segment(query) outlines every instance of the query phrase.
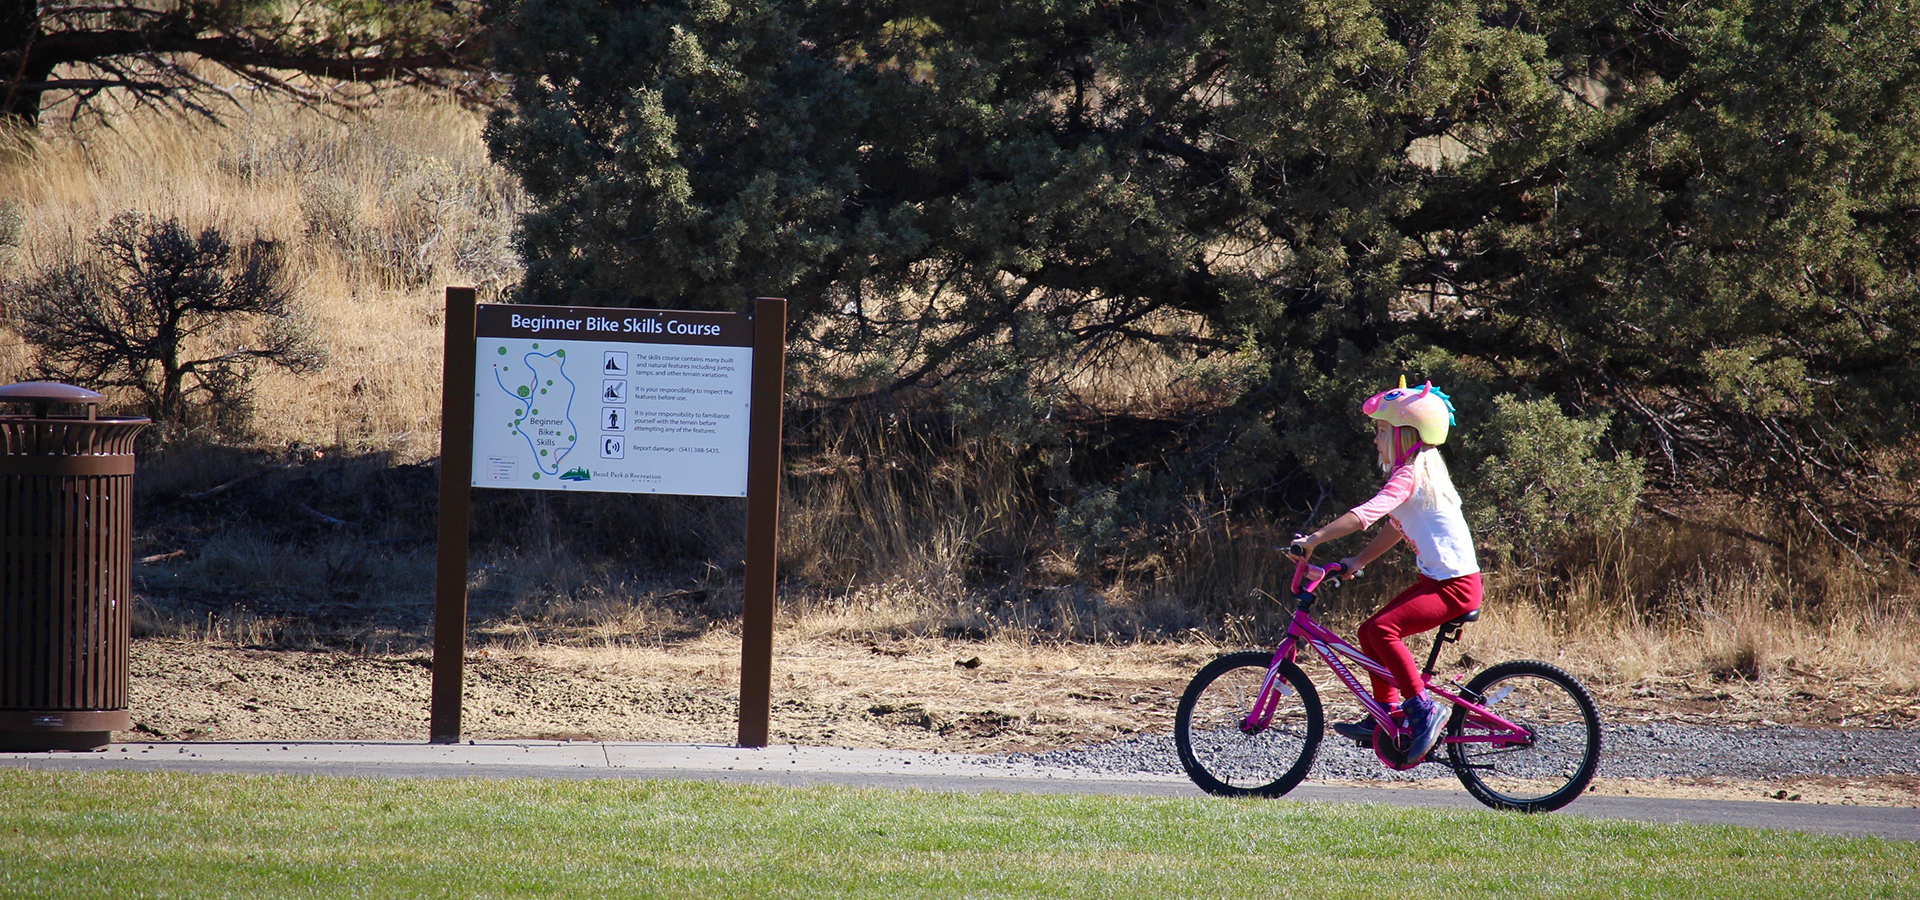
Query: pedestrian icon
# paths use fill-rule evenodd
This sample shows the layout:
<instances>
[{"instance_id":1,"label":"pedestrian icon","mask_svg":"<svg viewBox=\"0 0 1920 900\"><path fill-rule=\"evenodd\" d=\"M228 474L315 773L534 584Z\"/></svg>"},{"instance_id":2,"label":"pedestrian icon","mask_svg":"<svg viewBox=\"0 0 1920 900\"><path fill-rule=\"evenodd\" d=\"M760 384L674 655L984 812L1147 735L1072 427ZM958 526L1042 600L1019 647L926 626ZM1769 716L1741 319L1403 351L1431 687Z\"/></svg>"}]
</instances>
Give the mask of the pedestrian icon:
<instances>
[{"instance_id":1,"label":"pedestrian icon","mask_svg":"<svg viewBox=\"0 0 1920 900\"><path fill-rule=\"evenodd\" d=\"M603 351L604 362L603 367L603 375L610 377L625 377L628 372L628 351Z\"/></svg>"},{"instance_id":2,"label":"pedestrian icon","mask_svg":"<svg viewBox=\"0 0 1920 900\"><path fill-rule=\"evenodd\" d=\"M624 439L617 436L604 436L602 440L600 457L604 459L624 459Z\"/></svg>"},{"instance_id":3,"label":"pedestrian icon","mask_svg":"<svg viewBox=\"0 0 1920 900\"><path fill-rule=\"evenodd\" d=\"M617 407L604 407L602 413L602 430L608 432L619 432L625 430L626 418L624 414L624 409Z\"/></svg>"},{"instance_id":4,"label":"pedestrian icon","mask_svg":"<svg viewBox=\"0 0 1920 900\"><path fill-rule=\"evenodd\" d=\"M624 403L626 398L626 391L627 383L622 380L610 380L603 381L602 396L603 401L607 403Z\"/></svg>"}]
</instances>

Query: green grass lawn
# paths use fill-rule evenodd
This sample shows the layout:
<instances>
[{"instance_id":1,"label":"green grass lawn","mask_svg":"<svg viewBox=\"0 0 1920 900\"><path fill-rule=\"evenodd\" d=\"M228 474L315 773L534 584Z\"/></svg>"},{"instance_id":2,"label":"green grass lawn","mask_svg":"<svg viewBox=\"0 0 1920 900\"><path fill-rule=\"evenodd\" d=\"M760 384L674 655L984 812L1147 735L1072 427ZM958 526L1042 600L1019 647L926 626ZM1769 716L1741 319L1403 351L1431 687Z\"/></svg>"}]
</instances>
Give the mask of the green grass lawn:
<instances>
[{"instance_id":1,"label":"green grass lawn","mask_svg":"<svg viewBox=\"0 0 1920 900\"><path fill-rule=\"evenodd\" d=\"M1920 896L1920 844L1720 827L1663 826L1544 816L1198 799L1153 799L726 786L697 782L408 780L125 774L73 774L0 769L0 898L677 897L1273 897L1312 898L1473 897L1824 898Z\"/></svg>"}]
</instances>

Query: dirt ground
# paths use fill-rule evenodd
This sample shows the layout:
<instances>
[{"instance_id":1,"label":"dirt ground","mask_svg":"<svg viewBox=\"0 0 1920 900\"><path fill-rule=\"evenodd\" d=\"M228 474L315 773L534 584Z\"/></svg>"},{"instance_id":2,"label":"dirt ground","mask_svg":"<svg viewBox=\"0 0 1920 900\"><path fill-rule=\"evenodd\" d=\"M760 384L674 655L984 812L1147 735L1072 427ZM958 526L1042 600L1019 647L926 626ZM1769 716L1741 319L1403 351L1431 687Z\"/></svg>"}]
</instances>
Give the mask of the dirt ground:
<instances>
[{"instance_id":1,"label":"dirt ground","mask_svg":"<svg viewBox=\"0 0 1920 900\"><path fill-rule=\"evenodd\" d=\"M776 645L771 733L774 743L980 753L1057 749L1170 730L1180 691L1195 669L1217 651L1205 645L1092 646L906 639L877 642L810 638ZM116 735L118 740L425 740L432 661L427 654L364 656L341 652L239 649L187 640L153 638L135 641L132 660L133 731ZM737 724L739 639L722 633L670 645L582 650L562 647L473 651L467 662L462 730L472 739L550 739L733 743ZM1853 682L1788 671L1761 684L1592 685L1608 720L1855 727L1913 725L1920 716L1920 697L1881 695L1865 678ZM1716 780L1597 780L1596 793L1920 807L1920 778L1900 777L1857 780L1818 778L1763 783Z\"/></svg>"}]
</instances>

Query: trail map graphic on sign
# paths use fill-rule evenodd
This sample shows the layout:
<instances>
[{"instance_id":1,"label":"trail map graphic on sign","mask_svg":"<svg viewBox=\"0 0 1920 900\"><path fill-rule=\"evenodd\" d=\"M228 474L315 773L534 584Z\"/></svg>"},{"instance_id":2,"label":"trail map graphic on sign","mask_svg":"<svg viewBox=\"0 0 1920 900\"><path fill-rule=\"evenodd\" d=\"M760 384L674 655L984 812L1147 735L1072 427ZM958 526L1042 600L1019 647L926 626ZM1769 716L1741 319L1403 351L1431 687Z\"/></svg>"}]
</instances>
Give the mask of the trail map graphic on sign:
<instances>
[{"instance_id":1,"label":"trail map graphic on sign","mask_svg":"<svg viewBox=\"0 0 1920 900\"><path fill-rule=\"evenodd\" d=\"M752 358L750 318L740 314L482 304L477 309L473 487L489 487L745 497Z\"/></svg>"}]
</instances>

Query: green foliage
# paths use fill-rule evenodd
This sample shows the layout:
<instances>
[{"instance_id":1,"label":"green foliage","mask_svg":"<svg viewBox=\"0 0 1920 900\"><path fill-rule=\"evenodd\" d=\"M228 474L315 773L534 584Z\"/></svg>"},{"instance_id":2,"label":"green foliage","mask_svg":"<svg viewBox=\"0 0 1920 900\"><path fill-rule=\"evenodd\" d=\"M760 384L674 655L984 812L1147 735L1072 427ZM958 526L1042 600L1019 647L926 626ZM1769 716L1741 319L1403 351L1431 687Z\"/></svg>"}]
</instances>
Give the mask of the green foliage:
<instances>
[{"instance_id":1,"label":"green foliage","mask_svg":"<svg viewBox=\"0 0 1920 900\"><path fill-rule=\"evenodd\" d=\"M1730 349L1711 349L1701 353L1701 367L1711 394L1720 398L1723 404L1741 413L1765 417L1777 416L1795 411L1805 403L1811 393L1806 361L1792 354L1784 353L1762 341L1756 340Z\"/></svg>"},{"instance_id":2,"label":"green foliage","mask_svg":"<svg viewBox=\"0 0 1920 900\"><path fill-rule=\"evenodd\" d=\"M17 250L20 245L26 222L23 206L15 199L0 200L0 261Z\"/></svg>"},{"instance_id":3,"label":"green foliage","mask_svg":"<svg viewBox=\"0 0 1920 900\"><path fill-rule=\"evenodd\" d=\"M326 360L298 319L277 245L260 238L238 248L215 227L192 234L176 219L160 220L124 212L105 225L90 241L96 254L49 266L27 280L20 290L21 334L37 352L36 377L72 382L96 390L127 388L141 398L141 412L151 416L170 434L205 424L223 432L243 429L249 412L249 376L262 363L300 372L318 369Z\"/></svg>"},{"instance_id":4,"label":"green foliage","mask_svg":"<svg viewBox=\"0 0 1920 900\"><path fill-rule=\"evenodd\" d=\"M1565 416L1551 399L1523 400L1507 393L1495 398L1485 424L1477 429L1473 445L1456 475L1481 551L1494 559L1530 564L1554 557L1554 552L1573 539L1624 529L1632 522L1644 481L1643 462L1626 453L1604 459L1600 453L1610 422L1606 415L1582 419Z\"/></svg>"},{"instance_id":5,"label":"green foliage","mask_svg":"<svg viewBox=\"0 0 1920 900\"><path fill-rule=\"evenodd\" d=\"M1056 527L1062 543L1082 567L1094 567L1104 555L1116 552L1123 544L1124 515L1119 509L1120 491L1105 486L1091 490L1060 510L1056 517Z\"/></svg>"},{"instance_id":6,"label":"green foliage","mask_svg":"<svg viewBox=\"0 0 1920 900\"><path fill-rule=\"evenodd\" d=\"M823 398L969 383L1020 366L1037 390L1119 343L1157 348L1182 362L1256 343L1265 371L1203 426L1177 433L1164 455L1209 460L1212 495L1223 485L1283 484L1267 501L1297 513L1358 495L1373 478L1357 403L1419 357L1474 373L1486 389L1468 415L1500 393L1554 398L1559 408L1629 426L1666 481L1736 488L1816 511L1842 528L1868 528L1876 448L1912 429L1920 378L1920 42L1920 7L1878 0L1716 2L1665 8L1552 0L1514 6L1455 0L1078 4L1033 0L982 7L929 0L847 5L805 0L616 4L575 0L493 0L496 64L513 79L513 105L490 122L493 155L523 179L538 208L520 223L529 301L737 308L750 295L790 296L800 385Z\"/></svg>"}]
</instances>

